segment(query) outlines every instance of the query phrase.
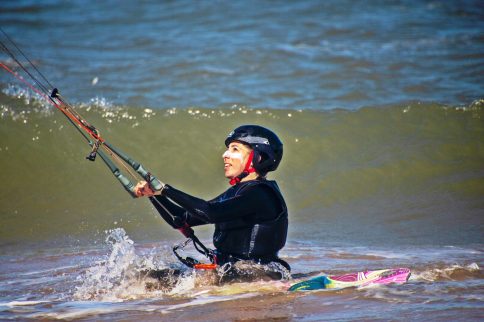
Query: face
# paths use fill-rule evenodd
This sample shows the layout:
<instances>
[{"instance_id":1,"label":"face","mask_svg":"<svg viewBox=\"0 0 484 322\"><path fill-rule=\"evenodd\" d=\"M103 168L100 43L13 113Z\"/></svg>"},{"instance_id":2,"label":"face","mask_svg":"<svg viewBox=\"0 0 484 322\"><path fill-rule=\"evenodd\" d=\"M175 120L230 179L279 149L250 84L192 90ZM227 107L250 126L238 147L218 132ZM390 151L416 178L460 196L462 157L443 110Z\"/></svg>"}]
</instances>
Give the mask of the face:
<instances>
[{"instance_id":1,"label":"face","mask_svg":"<svg viewBox=\"0 0 484 322\"><path fill-rule=\"evenodd\" d=\"M231 179L236 177L243 172L251 151L253 150L246 145L236 141L231 143L230 143L227 149L223 155L225 177Z\"/></svg>"}]
</instances>

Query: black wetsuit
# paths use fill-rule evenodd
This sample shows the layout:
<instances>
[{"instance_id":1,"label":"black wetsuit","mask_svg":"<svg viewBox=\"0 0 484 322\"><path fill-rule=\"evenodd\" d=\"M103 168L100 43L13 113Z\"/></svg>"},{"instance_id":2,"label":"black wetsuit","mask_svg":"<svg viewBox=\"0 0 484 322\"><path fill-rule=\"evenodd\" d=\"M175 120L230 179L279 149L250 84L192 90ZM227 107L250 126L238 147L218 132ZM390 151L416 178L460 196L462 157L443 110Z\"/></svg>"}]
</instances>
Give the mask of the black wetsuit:
<instances>
[{"instance_id":1,"label":"black wetsuit","mask_svg":"<svg viewBox=\"0 0 484 322\"><path fill-rule=\"evenodd\" d=\"M215 224L215 230L213 238L213 242L216 248L217 256L220 265L241 260L252 260L260 264L266 264L272 262L279 262L290 271L290 265L278 258L278 252L285 244L287 235L288 223L287 207L275 181L270 181L263 179L258 179L236 184L214 199L207 201L191 196L170 186L166 185L162 195L150 198L154 205L163 217L175 228L179 228L186 223L190 226L209 224Z\"/></svg>"}]
</instances>

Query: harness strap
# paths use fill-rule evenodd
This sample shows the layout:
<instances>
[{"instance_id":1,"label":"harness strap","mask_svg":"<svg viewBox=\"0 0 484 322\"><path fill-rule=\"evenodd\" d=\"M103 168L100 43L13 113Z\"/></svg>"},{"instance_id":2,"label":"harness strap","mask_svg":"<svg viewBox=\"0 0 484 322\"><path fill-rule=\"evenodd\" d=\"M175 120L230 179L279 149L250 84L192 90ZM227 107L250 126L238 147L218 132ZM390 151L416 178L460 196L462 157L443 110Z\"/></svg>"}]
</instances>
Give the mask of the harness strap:
<instances>
[{"instance_id":1,"label":"harness strap","mask_svg":"<svg viewBox=\"0 0 484 322\"><path fill-rule=\"evenodd\" d=\"M198 238L195 234L193 229L186 223L183 227L177 229L188 239L183 242L173 247L173 251L178 260L179 260L188 267L198 269L215 269L217 266L217 256L214 251L206 247ZM183 257L177 252L187 246L190 241L192 241L195 249L210 260L210 263L201 263L197 260L191 257Z\"/></svg>"}]
</instances>

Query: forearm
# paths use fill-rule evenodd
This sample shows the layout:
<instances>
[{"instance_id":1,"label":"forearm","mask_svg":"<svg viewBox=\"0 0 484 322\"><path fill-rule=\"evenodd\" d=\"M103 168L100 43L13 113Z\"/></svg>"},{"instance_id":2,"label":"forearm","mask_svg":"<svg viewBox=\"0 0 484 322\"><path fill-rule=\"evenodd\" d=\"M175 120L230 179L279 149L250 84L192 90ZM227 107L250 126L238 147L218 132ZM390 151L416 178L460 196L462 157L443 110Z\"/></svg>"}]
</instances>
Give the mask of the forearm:
<instances>
[{"instance_id":1,"label":"forearm","mask_svg":"<svg viewBox=\"0 0 484 322\"><path fill-rule=\"evenodd\" d=\"M200 221L207 223L211 223L210 217L207 215L209 211L209 207L208 202L204 200L187 194L168 185L166 185L163 191L163 196L167 197L175 202L188 212L191 216L189 217L194 217Z\"/></svg>"},{"instance_id":2,"label":"forearm","mask_svg":"<svg viewBox=\"0 0 484 322\"><path fill-rule=\"evenodd\" d=\"M180 227L184 226L185 221L185 210L173 203L163 196L153 196L148 198L149 199L160 215L169 225L176 229L180 228Z\"/></svg>"},{"instance_id":3,"label":"forearm","mask_svg":"<svg viewBox=\"0 0 484 322\"><path fill-rule=\"evenodd\" d=\"M207 222L190 215L187 210L181 207L173 202L165 196L156 195L156 196L150 197L150 200L154 206L158 211L161 217L169 224L174 228L178 228L185 225L185 223L192 227L195 226L207 224Z\"/></svg>"}]
</instances>

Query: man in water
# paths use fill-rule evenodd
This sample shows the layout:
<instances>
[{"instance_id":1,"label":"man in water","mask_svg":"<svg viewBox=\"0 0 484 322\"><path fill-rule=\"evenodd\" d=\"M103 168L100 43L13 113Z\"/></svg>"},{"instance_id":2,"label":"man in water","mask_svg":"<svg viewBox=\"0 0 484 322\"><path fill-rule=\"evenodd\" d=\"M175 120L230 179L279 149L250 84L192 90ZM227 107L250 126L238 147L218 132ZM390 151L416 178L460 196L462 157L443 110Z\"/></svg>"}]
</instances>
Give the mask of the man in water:
<instances>
[{"instance_id":1,"label":"man in water","mask_svg":"<svg viewBox=\"0 0 484 322\"><path fill-rule=\"evenodd\" d=\"M213 200L207 201L187 194L168 185L164 185L161 191L154 192L145 181L139 182L135 189L138 196L148 196L162 217L172 219L170 224L175 228L190 227L208 224L215 224L213 243L216 248L215 253L219 267L225 272L233 272L227 275L234 275L233 268L242 263L258 265L271 279L289 278L290 266L278 257L278 253L285 245L288 227L288 215L285 201L275 181L266 180L267 172L276 170L282 158L283 146L279 138L269 129L255 125L245 125L237 128L229 134L225 141L227 149L223 155L225 177L230 180L231 187Z\"/></svg>"}]
</instances>

